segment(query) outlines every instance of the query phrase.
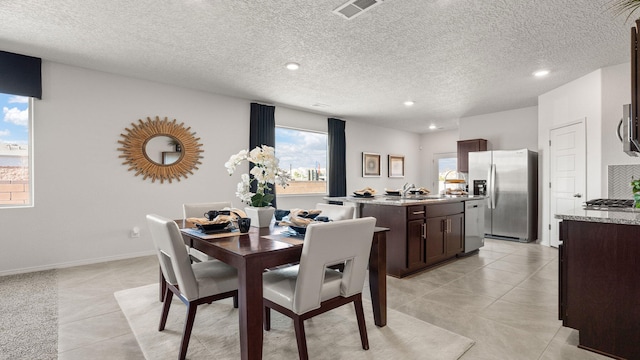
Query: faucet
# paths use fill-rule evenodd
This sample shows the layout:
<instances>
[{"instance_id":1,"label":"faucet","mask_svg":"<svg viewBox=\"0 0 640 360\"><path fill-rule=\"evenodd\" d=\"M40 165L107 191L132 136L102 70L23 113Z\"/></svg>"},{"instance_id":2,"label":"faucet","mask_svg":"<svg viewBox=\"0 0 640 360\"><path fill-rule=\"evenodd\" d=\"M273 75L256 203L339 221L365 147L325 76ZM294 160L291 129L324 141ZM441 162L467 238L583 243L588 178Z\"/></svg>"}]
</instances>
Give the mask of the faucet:
<instances>
[{"instance_id":1,"label":"faucet","mask_svg":"<svg viewBox=\"0 0 640 360\"><path fill-rule=\"evenodd\" d=\"M402 193L402 197L406 197L407 194L410 190L415 189L415 185L412 183L405 183L403 186Z\"/></svg>"}]
</instances>

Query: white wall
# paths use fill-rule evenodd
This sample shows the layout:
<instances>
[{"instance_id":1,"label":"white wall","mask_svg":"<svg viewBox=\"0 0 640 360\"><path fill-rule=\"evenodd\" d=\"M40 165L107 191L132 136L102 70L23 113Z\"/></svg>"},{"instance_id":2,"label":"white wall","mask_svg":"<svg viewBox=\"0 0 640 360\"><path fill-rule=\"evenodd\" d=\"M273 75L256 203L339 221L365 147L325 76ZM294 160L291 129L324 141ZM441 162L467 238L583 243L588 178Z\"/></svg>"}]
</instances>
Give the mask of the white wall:
<instances>
[{"instance_id":1,"label":"white wall","mask_svg":"<svg viewBox=\"0 0 640 360\"><path fill-rule=\"evenodd\" d=\"M549 183L549 157L548 149L549 133L551 129L560 125L574 122L581 119L586 119L587 177L586 199L601 197L602 145L601 137L602 121L602 92L601 88L602 78L602 70L598 70L544 94L538 97L538 124L539 164L540 194L542 194L541 210L543 232L538 236L543 244L549 245L549 234L550 198L549 187L544 185Z\"/></svg>"},{"instance_id":2,"label":"white wall","mask_svg":"<svg viewBox=\"0 0 640 360\"><path fill-rule=\"evenodd\" d=\"M459 140L463 140L480 138L488 140L488 150L513 150L526 148L530 150L537 151L538 147L538 141L537 137L538 127L538 110L537 106L462 118L459 121Z\"/></svg>"},{"instance_id":3,"label":"white wall","mask_svg":"<svg viewBox=\"0 0 640 360\"><path fill-rule=\"evenodd\" d=\"M171 218L181 218L183 202L232 201L235 207L245 207L234 195L240 172L229 177L224 166L230 155L248 147L250 101L186 89L43 61L43 99L34 103L34 208L0 209L0 226L3 240L0 250L0 275L84 264L149 254L153 253L151 239L146 228L145 214L155 213ZM202 163L193 175L178 182L159 184L134 176L121 161L118 142L127 127L141 119L156 116L174 118L190 127L203 145ZM418 176L418 135L359 124L347 120L348 190L355 190L366 184L382 190L387 183L386 170L386 153L398 153L407 155L407 176L414 181ZM326 116L276 107L276 123L313 130L326 131ZM361 151L375 151L384 155L382 177L362 182L360 155ZM278 202L280 208L311 206L319 199L302 197L284 200L279 197ZM130 238L129 234L134 225L141 229L141 238Z\"/></svg>"},{"instance_id":4,"label":"white wall","mask_svg":"<svg viewBox=\"0 0 640 360\"><path fill-rule=\"evenodd\" d=\"M606 198L608 192L607 169L608 165L623 165L640 164L640 157L632 157L627 155L621 150L622 146L616 134L617 127L622 115L622 105L630 103L631 96L630 83L630 63L607 67L602 69L602 125L601 129L602 141L601 194Z\"/></svg>"},{"instance_id":5,"label":"white wall","mask_svg":"<svg viewBox=\"0 0 640 360\"><path fill-rule=\"evenodd\" d=\"M347 194L365 187L372 187L379 193L384 193L384 188L395 189L402 188L404 183L409 182L419 186L421 180L420 165L422 159L419 151L420 143L420 135L403 131L384 128L347 120L345 132L347 140L346 145ZM381 154L381 177L362 177L362 152ZM388 157L390 155L405 155L405 178L388 178Z\"/></svg>"},{"instance_id":6,"label":"white wall","mask_svg":"<svg viewBox=\"0 0 640 360\"><path fill-rule=\"evenodd\" d=\"M86 263L151 253L152 247L144 216L148 213L156 213L172 218L181 218L181 203L228 200L240 205L234 193L239 176L228 177L223 164L231 154L248 146L249 105L247 101L177 88L44 61L42 66L43 82L43 99L34 102L34 208L1 209L2 247L0 254L0 274ZM179 182L160 184L134 176L122 163L117 142L130 124L155 115L183 122L200 136L204 152L201 166L192 176ZM129 238L129 232L135 225L142 229L140 238Z\"/></svg>"}]
</instances>

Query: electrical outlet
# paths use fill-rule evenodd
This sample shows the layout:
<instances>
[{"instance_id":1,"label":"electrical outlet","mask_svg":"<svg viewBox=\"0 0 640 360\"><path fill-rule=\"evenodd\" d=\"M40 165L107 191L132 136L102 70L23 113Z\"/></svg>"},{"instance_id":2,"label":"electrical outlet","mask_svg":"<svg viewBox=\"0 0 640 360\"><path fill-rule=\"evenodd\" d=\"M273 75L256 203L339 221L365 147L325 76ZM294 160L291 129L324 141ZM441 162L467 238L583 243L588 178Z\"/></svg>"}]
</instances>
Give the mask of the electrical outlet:
<instances>
[{"instance_id":1,"label":"electrical outlet","mask_svg":"<svg viewBox=\"0 0 640 360\"><path fill-rule=\"evenodd\" d=\"M136 226L137 227L133 227L130 233L130 237L133 238L139 238L140 236L140 228Z\"/></svg>"}]
</instances>

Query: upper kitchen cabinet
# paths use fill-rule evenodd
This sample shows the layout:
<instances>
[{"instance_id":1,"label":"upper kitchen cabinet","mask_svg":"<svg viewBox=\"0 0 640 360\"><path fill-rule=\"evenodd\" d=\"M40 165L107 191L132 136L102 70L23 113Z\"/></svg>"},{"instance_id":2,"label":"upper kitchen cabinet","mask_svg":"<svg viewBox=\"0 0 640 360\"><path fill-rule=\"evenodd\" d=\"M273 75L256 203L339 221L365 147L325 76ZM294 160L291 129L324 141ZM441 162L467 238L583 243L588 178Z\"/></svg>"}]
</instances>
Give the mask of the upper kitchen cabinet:
<instances>
[{"instance_id":1,"label":"upper kitchen cabinet","mask_svg":"<svg viewBox=\"0 0 640 360\"><path fill-rule=\"evenodd\" d=\"M487 150L487 139L470 139L468 140L463 140L457 141L457 171L459 172L468 173L468 153L472 152L483 151Z\"/></svg>"}]
</instances>

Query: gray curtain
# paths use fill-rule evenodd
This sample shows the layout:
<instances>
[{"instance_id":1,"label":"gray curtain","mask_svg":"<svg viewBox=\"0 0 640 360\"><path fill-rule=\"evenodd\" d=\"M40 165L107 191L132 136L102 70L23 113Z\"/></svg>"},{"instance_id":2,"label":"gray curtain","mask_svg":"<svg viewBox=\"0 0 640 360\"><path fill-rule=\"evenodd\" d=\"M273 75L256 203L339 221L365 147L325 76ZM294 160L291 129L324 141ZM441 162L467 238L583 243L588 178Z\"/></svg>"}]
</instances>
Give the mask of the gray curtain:
<instances>
[{"instance_id":1,"label":"gray curtain","mask_svg":"<svg viewBox=\"0 0 640 360\"><path fill-rule=\"evenodd\" d=\"M329 196L335 197L342 196L346 196L346 151L345 128L345 123L343 120L332 118L328 118L328 134L329 156Z\"/></svg>"},{"instance_id":2,"label":"gray curtain","mask_svg":"<svg viewBox=\"0 0 640 360\"><path fill-rule=\"evenodd\" d=\"M251 103L250 114L250 145L249 150L253 149L257 146L267 145L268 146L275 147L275 116L274 118L275 107L256 103ZM252 183L251 188L252 193L256 191L256 187L255 183ZM274 196L271 206L276 207L276 200ZM275 195L275 187L269 192ZM250 165L251 170L252 165Z\"/></svg>"}]
</instances>

